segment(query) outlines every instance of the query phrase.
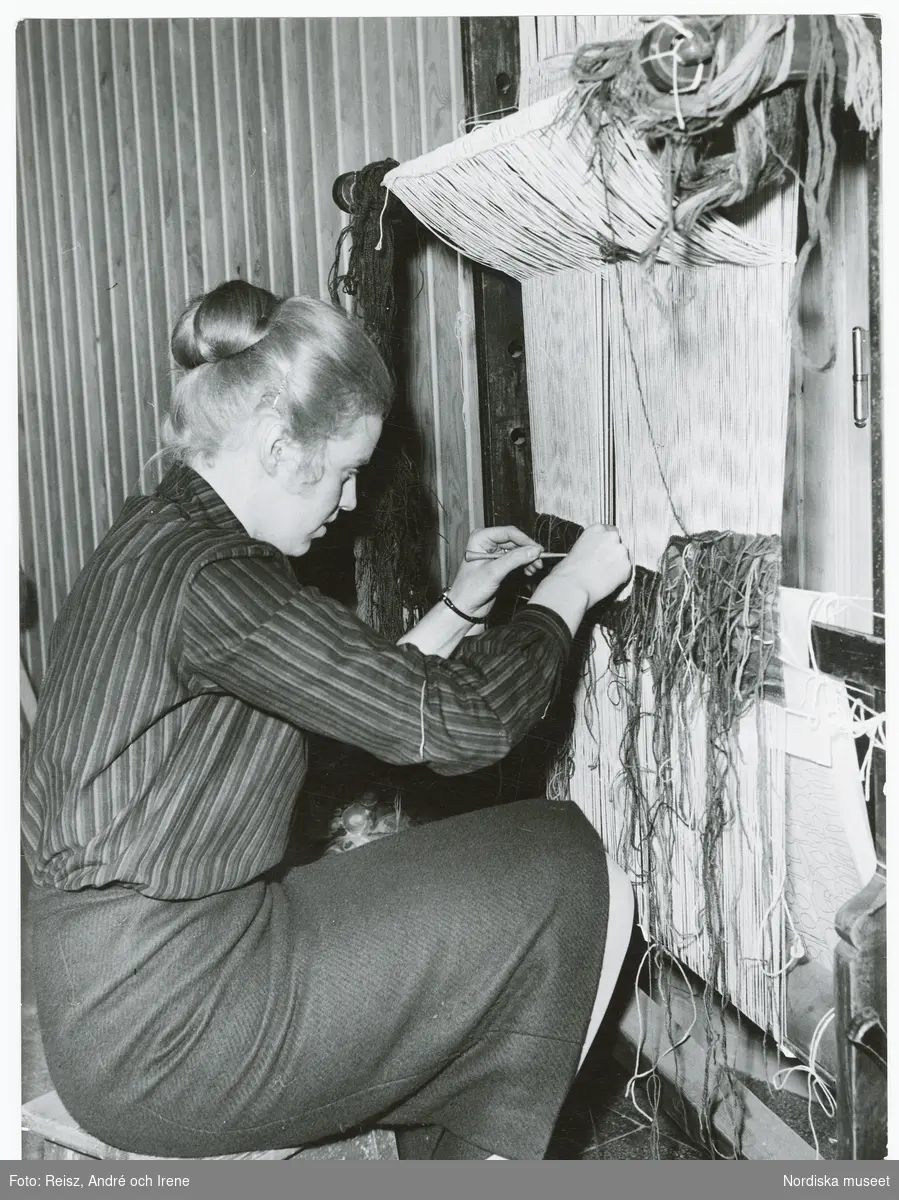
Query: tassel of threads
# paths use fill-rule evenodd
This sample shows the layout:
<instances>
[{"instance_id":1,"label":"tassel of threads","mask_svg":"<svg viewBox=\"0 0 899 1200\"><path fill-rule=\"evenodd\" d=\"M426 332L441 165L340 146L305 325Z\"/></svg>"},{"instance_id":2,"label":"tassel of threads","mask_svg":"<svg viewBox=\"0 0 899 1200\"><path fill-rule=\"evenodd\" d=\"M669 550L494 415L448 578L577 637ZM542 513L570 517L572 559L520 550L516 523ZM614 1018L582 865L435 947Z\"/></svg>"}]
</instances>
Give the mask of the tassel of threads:
<instances>
[{"instance_id":1,"label":"tassel of threads","mask_svg":"<svg viewBox=\"0 0 899 1200\"><path fill-rule=\"evenodd\" d=\"M371 163L355 173L351 191L352 210L348 224L343 228L337 242L334 262L329 275L329 292L333 303L340 304L340 291L355 299L366 333L381 353L389 369L394 373L396 346L394 342L395 310L394 277L394 223L381 218L387 195L383 185L383 177L398 164L394 159ZM340 270L344 247L349 242L345 272Z\"/></svg>"},{"instance_id":2,"label":"tassel of threads","mask_svg":"<svg viewBox=\"0 0 899 1200\"><path fill-rule=\"evenodd\" d=\"M795 18L782 16L732 16L705 20L716 41L710 77L686 92L660 93L646 77L641 52L644 31L634 38L582 47L573 58L574 105L592 127L596 159L610 124L626 125L655 150L664 175L669 217L645 247L643 261L653 261L663 243L675 231L688 236L704 214L736 204L766 186L782 181L794 168L799 88L785 86L793 50ZM826 313L829 348L822 362L809 360L798 316L800 287L812 252L819 245L826 279L833 279L832 241L827 213L837 149L832 124L836 90L836 44L843 44L848 62L843 104L854 109L862 129L872 134L880 124L880 73L875 40L859 16L809 16L810 62L801 97L809 139L802 179L808 234L798 258L791 301L794 343L807 366L826 371L835 361L836 337L832 310Z\"/></svg>"},{"instance_id":3,"label":"tassel of threads","mask_svg":"<svg viewBox=\"0 0 899 1200\"><path fill-rule=\"evenodd\" d=\"M401 387L397 402L386 422L374 469L367 474L378 482L372 501L369 530L356 540L356 580L360 616L395 641L422 616L427 604L427 558L429 526L425 491L412 449L408 421L403 419ZM339 238L329 280L330 299L338 305L341 292L353 299L367 335L379 350L395 382L398 376L400 340L396 335L395 256L395 218L386 213L387 193L383 186L384 175L399 164L389 158L356 171L351 194L352 213ZM340 269L346 241L350 242L345 272Z\"/></svg>"}]
</instances>

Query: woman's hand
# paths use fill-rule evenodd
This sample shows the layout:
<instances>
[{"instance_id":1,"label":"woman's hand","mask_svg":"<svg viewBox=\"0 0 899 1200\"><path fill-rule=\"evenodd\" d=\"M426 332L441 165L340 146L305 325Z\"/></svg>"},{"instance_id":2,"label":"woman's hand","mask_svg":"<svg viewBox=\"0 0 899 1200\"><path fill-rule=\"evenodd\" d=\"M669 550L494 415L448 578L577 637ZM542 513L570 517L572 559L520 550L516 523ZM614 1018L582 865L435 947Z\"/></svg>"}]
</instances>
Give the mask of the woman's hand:
<instances>
[{"instance_id":1,"label":"woman's hand","mask_svg":"<svg viewBox=\"0 0 899 1200\"><path fill-rule=\"evenodd\" d=\"M540 546L515 527L495 527L475 531L469 539L465 554L473 560L463 562L447 594L456 608L468 616L483 619L489 611L501 582L513 570L522 566L529 575L539 568ZM399 640L398 645L413 644L425 654L448 657L466 636L482 632L480 623L473 625L442 603L438 603L409 631Z\"/></svg>"},{"instance_id":2,"label":"woman's hand","mask_svg":"<svg viewBox=\"0 0 899 1200\"><path fill-rule=\"evenodd\" d=\"M490 610L502 581L513 571L523 567L526 574L533 574L540 566L539 559L542 547L516 527L505 526L476 530L471 534L466 549L466 556L448 592L450 600L461 610L474 617L485 617Z\"/></svg>"},{"instance_id":3,"label":"woman's hand","mask_svg":"<svg viewBox=\"0 0 899 1200\"><path fill-rule=\"evenodd\" d=\"M583 618L586 610L623 586L631 578L632 568L629 555L616 528L599 524L587 527L571 550L546 579L539 584L531 598L531 602L553 609L564 619L574 635Z\"/></svg>"},{"instance_id":4,"label":"woman's hand","mask_svg":"<svg viewBox=\"0 0 899 1200\"><path fill-rule=\"evenodd\" d=\"M600 524L595 524L586 528L565 558L560 561L552 575L558 579L569 579L576 585L584 588L587 594L589 607L606 598L625 584L630 578L632 571L630 558L616 527Z\"/></svg>"}]
</instances>

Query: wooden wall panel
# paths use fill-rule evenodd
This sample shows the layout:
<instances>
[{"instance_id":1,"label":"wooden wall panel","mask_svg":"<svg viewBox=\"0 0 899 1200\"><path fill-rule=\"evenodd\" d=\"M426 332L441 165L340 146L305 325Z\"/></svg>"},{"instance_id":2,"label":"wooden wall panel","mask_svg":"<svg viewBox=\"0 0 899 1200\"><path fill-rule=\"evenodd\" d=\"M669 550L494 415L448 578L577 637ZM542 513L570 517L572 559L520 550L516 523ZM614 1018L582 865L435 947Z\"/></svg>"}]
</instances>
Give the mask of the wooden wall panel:
<instances>
[{"instance_id":1,"label":"wooden wall panel","mask_svg":"<svg viewBox=\"0 0 899 1200\"><path fill-rule=\"evenodd\" d=\"M335 175L388 156L404 160L456 137L462 114L458 18L28 20L17 28L18 332L20 411L20 541L23 566L38 588L39 621L23 638L23 656L38 685L45 667L51 626L81 567L132 491L156 485L160 423L173 374L168 344L172 322L189 297L227 278L243 277L282 293L325 295L335 242L346 219L330 198ZM453 253L423 233L406 266L407 406L420 436L423 466L436 514L432 583L441 586L459 560L470 528L481 516L469 270Z\"/></svg>"},{"instance_id":2,"label":"wooden wall panel","mask_svg":"<svg viewBox=\"0 0 899 1200\"><path fill-rule=\"evenodd\" d=\"M391 85L393 74L388 24L388 18L360 19L360 43L362 66L360 81L360 93L363 103L363 118L366 141L366 161L380 161L393 155L397 141L395 131L396 120L394 91Z\"/></svg>"},{"instance_id":3,"label":"wooden wall panel","mask_svg":"<svg viewBox=\"0 0 899 1200\"><path fill-rule=\"evenodd\" d=\"M834 280L825 279L819 253L812 256L800 296L800 315L811 360L823 363L828 353L827 309L832 313L836 336L836 359L830 370L822 372L794 363L786 473L784 517L784 555L786 584L851 597L872 596L871 427L855 428L852 406L852 327L869 328L867 186L864 138L843 119L829 212L834 246ZM861 632L871 632L871 622L857 609L840 614L840 622L858 626Z\"/></svg>"},{"instance_id":4,"label":"wooden wall panel","mask_svg":"<svg viewBox=\"0 0 899 1200\"><path fill-rule=\"evenodd\" d=\"M291 275L291 217L288 183L288 167L290 151L286 138L286 123L284 110L280 26L278 20L269 18L256 22L257 69L259 84L259 141L261 150L264 203L266 226L266 256L268 277L279 280L278 291L293 291Z\"/></svg>"},{"instance_id":5,"label":"wooden wall panel","mask_svg":"<svg viewBox=\"0 0 899 1200\"><path fill-rule=\"evenodd\" d=\"M289 150L287 157L288 210L291 223L291 284L289 290L296 294L318 294L317 224L310 214L314 214L316 205L312 139L309 106L309 73L305 21L281 21L280 38L282 65L282 94L285 119L285 134Z\"/></svg>"},{"instance_id":6,"label":"wooden wall panel","mask_svg":"<svg viewBox=\"0 0 899 1200\"><path fill-rule=\"evenodd\" d=\"M319 290L321 295L327 295L328 277L334 254L334 247L344 223L343 215L332 202L331 187L334 179L340 173L335 102L333 32L332 20L325 18L307 19L307 60L309 116L312 134L314 195L316 219Z\"/></svg>"}]
</instances>

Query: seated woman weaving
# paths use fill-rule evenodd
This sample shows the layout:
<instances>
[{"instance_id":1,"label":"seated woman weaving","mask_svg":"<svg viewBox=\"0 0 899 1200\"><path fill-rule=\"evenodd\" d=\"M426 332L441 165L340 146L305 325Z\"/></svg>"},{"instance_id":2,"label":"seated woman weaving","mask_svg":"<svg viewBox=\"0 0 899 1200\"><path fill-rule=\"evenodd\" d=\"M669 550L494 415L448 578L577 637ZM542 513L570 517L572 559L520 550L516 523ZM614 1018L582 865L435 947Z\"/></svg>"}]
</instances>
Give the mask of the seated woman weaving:
<instances>
[{"instance_id":1,"label":"seated woman weaving","mask_svg":"<svg viewBox=\"0 0 899 1200\"><path fill-rule=\"evenodd\" d=\"M592 526L509 624L468 638L508 572L540 562L540 548L514 527L474 532L468 548L507 554L463 565L443 602L394 646L343 607L295 581L287 556L304 555L340 512L355 508L355 475L371 456L391 401L389 373L357 324L318 300L275 297L238 280L191 304L175 327L171 347L183 374L174 389L165 439L176 460L153 496L133 496L83 571L57 622L25 772L25 843L35 884L34 965L39 1017L51 1076L64 1104L86 1129L123 1150L165 1157L199 1157L306 1144L364 1124L427 1130L434 1157L541 1158L563 1100L610 996L631 924L631 889L576 806L539 800L503 805L417 827L346 854L279 871L312 731L363 748L389 763L424 763L449 776L501 759L546 709L584 610L628 578L629 560L615 532Z\"/></svg>"}]
</instances>

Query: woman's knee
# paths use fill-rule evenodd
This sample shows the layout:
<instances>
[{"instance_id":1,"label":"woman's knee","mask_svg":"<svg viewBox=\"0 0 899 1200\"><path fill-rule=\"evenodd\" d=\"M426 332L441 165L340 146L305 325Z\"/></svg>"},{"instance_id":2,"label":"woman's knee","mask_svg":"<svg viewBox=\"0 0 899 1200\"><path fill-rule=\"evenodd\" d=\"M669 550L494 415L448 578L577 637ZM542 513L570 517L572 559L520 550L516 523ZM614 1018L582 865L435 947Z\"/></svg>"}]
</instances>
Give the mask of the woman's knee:
<instances>
[{"instance_id":1,"label":"woman's knee","mask_svg":"<svg viewBox=\"0 0 899 1200\"><path fill-rule=\"evenodd\" d=\"M549 819L553 825L553 835L548 841L547 854L552 856L552 865L563 875L585 886L590 886L590 881L601 882L604 889L606 877L606 856L601 837L574 802L545 802Z\"/></svg>"}]
</instances>

